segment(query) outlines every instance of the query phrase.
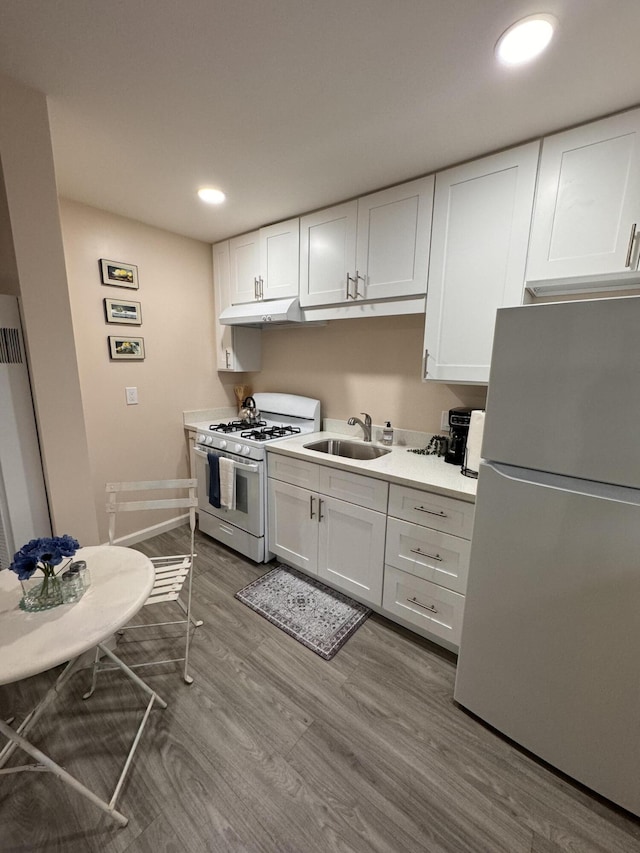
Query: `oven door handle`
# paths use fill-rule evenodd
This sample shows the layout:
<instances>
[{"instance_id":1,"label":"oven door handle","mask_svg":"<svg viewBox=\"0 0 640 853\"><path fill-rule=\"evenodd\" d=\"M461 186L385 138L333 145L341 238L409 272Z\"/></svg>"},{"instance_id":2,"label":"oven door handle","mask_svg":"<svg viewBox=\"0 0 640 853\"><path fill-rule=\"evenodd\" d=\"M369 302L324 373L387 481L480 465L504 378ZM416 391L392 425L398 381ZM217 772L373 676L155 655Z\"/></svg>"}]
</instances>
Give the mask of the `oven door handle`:
<instances>
[{"instance_id":1,"label":"oven door handle","mask_svg":"<svg viewBox=\"0 0 640 853\"><path fill-rule=\"evenodd\" d=\"M233 459L234 466L241 470L245 470L254 472L259 470L259 464L249 464L245 463L237 462ZM204 451L194 447L194 452L198 455L206 459L208 454Z\"/></svg>"}]
</instances>

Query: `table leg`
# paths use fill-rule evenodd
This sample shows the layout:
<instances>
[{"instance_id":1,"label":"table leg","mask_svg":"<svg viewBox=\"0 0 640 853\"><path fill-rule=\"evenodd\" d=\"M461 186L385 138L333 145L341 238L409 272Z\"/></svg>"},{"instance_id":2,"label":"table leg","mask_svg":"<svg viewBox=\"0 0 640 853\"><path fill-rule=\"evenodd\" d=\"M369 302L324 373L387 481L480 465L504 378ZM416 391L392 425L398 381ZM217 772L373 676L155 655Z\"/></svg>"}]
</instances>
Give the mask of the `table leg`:
<instances>
[{"instance_id":1,"label":"table leg","mask_svg":"<svg viewBox=\"0 0 640 853\"><path fill-rule=\"evenodd\" d=\"M149 696L149 701L115 788L113 795L108 803L99 797L40 750L33 746L24 736L41 716L61 688L76 671L82 655L69 662L54 684L34 710L30 713L16 730L0 719L0 733L8 739L8 743L0 752L0 775L26 771L49 771L99 808L110 815L123 827L128 823L128 819L114 808L154 703L164 709L168 705L163 699L103 644L99 644L97 648L106 656ZM10 756L16 748L20 748L37 761L37 765L3 768Z\"/></svg>"},{"instance_id":2,"label":"table leg","mask_svg":"<svg viewBox=\"0 0 640 853\"><path fill-rule=\"evenodd\" d=\"M51 772L103 811L110 815L123 827L128 823L128 819L109 804L100 798L28 741L9 726L4 721L0 720L0 732L4 735L13 743L39 762L42 767ZM4 773L17 772L26 768L8 768Z\"/></svg>"}]
</instances>

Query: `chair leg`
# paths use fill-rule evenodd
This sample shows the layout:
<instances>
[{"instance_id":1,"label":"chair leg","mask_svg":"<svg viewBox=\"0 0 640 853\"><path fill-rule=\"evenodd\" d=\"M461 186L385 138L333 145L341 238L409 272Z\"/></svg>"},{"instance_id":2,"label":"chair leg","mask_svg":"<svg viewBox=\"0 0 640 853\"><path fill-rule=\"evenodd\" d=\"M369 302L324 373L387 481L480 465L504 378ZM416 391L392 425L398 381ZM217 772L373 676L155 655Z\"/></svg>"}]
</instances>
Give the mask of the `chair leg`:
<instances>
[{"instance_id":1,"label":"chair leg","mask_svg":"<svg viewBox=\"0 0 640 853\"><path fill-rule=\"evenodd\" d=\"M177 599L177 602L191 623L195 627L199 627L203 625L203 620L196 620L190 613L190 609L183 603L181 599Z\"/></svg>"}]
</instances>

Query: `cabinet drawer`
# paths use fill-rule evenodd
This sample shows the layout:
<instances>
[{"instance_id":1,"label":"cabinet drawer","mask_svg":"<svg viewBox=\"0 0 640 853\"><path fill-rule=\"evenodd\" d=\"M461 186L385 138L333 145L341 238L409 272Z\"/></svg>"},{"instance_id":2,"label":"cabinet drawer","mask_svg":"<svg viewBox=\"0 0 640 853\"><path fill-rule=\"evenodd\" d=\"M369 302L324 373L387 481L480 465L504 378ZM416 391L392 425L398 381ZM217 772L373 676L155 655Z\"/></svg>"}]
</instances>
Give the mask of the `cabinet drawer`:
<instances>
[{"instance_id":1,"label":"cabinet drawer","mask_svg":"<svg viewBox=\"0 0 640 853\"><path fill-rule=\"evenodd\" d=\"M313 463L274 453L267 453L268 476L272 478L317 491L319 484L319 466Z\"/></svg>"},{"instance_id":2,"label":"cabinet drawer","mask_svg":"<svg viewBox=\"0 0 640 853\"><path fill-rule=\"evenodd\" d=\"M385 481L325 466L320 466L319 479L319 491L323 494L343 500L353 504L386 513L387 506L389 485Z\"/></svg>"},{"instance_id":3,"label":"cabinet drawer","mask_svg":"<svg viewBox=\"0 0 640 853\"><path fill-rule=\"evenodd\" d=\"M468 539L470 539L472 530L475 504L431 493L401 486L390 485L388 515Z\"/></svg>"},{"instance_id":4,"label":"cabinet drawer","mask_svg":"<svg viewBox=\"0 0 640 853\"><path fill-rule=\"evenodd\" d=\"M459 646L464 605L464 596L386 565L385 572L383 594L383 609L422 629L447 641L455 646Z\"/></svg>"},{"instance_id":5,"label":"cabinet drawer","mask_svg":"<svg viewBox=\"0 0 640 853\"><path fill-rule=\"evenodd\" d=\"M466 589L469 559L470 542L462 538L393 518L388 518L387 529L385 563L428 581L434 582L456 592L465 594Z\"/></svg>"}]
</instances>

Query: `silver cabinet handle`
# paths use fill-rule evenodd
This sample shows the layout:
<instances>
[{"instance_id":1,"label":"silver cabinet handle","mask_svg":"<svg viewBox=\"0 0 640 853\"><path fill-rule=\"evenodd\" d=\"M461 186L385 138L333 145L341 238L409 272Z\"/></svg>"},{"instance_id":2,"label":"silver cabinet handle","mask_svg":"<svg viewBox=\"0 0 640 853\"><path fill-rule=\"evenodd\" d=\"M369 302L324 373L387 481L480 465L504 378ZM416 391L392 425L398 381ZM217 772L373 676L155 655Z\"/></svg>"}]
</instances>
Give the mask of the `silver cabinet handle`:
<instances>
[{"instance_id":1,"label":"silver cabinet handle","mask_svg":"<svg viewBox=\"0 0 640 853\"><path fill-rule=\"evenodd\" d=\"M633 249L636 237L636 233L637 223L634 223L631 228L628 249L625 263L625 267L630 268L632 263L632 259Z\"/></svg>"},{"instance_id":2,"label":"silver cabinet handle","mask_svg":"<svg viewBox=\"0 0 640 853\"><path fill-rule=\"evenodd\" d=\"M437 516L443 518L448 518L448 515L442 511L432 511L425 508L421 506L414 506L414 510Z\"/></svg>"},{"instance_id":3,"label":"silver cabinet handle","mask_svg":"<svg viewBox=\"0 0 640 853\"><path fill-rule=\"evenodd\" d=\"M315 517L314 508L314 501L315 499L313 495L310 495L310 514L309 518L312 519Z\"/></svg>"},{"instance_id":4,"label":"silver cabinet handle","mask_svg":"<svg viewBox=\"0 0 640 853\"><path fill-rule=\"evenodd\" d=\"M365 285L366 281L364 276L360 275L358 270L356 270L355 283L355 297L356 299L359 295L361 298L365 298ZM363 281L363 292L361 295L358 291L358 281Z\"/></svg>"},{"instance_id":5,"label":"silver cabinet handle","mask_svg":"<svg viewBox=\"0 0 640 853\"><path fill-rule=\"evenodd\" d=\"M423 604L417 600L415 596L406 600L418 606L433 613L439 613L436 607L432 605L427 605Z\"/></svg>"},{"instance_id":6,"label":"silver cabinet handle","mask_svg":"<svg viewBox=\"0 0 640 853\"><path fill-rule=\"evenodd\" d=\"M410 549L410 553L414 553L428 558L437 561L442 562L443 558L439 555L432 555L421 551L419 547L415 549Z\"/></svg>"},{"instance_id":7,"label":"silver cabinet handle","mask_svg":"<svg viewBox=\"0 0 640 853\"><path fill-rule=\"evenodd\" d=\"M258 288L258 278L254 276L254 297L255 301L259 301Z\"/></svg>"},{"instance_id":8,"label":"silver cabinet handle","mask_svg":"<svg viewBox=\"0 0 640 853\"><path fill-rule=\"evenodd\" d=\"M230 353L229 349L225 349L225 356L226 368L229 369L230 367Z\"/></svg>"},{"instance_id":9,"label":"silver cabinet handle","mask_svg":"<svg viewBox=\"0 0 640 853\"><path fill-rule=\"evenodd\" d=\"M258 279L259 285L259 299L262 300L264 299L264 281L261 275Z\"/></svg>"},{"instance_id":10,"label":"silver cabinet handle","mask_svg":"<svg viewBox=\"0 0 640 853\"><path fill-rule=\"evenodd\" d=\"M318 521L321 522L324 517L322 513L322 508L323 500L320 498L318 498Z\"/></svg>"},{"instance_id":11,"label":"silver cabinet handle","mask_svg":"<svg viewBox=\"0 0 640 853\"><path fill-rule=\"evenodd\" d=\"M427 349L425 349L424 354L424 358L423 379L427 379L428 375L428 371L427 366L429 354Z\"/></svg>"},{"instance_id":12,"label":"silver cabinet handle","mask_svg":"<svg viewBox=\"0 0 640 853\"><path fill-rule=\"evenodd\" d=\"M346 299L357 299L357 279L351 277L347 271L346 278ZM355 296L352 295L350 291L350 285L352 282L354 283L356 292Z\"/></svg>"}]
</instances>

